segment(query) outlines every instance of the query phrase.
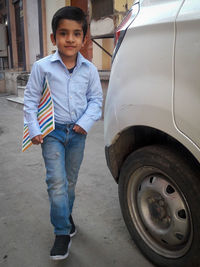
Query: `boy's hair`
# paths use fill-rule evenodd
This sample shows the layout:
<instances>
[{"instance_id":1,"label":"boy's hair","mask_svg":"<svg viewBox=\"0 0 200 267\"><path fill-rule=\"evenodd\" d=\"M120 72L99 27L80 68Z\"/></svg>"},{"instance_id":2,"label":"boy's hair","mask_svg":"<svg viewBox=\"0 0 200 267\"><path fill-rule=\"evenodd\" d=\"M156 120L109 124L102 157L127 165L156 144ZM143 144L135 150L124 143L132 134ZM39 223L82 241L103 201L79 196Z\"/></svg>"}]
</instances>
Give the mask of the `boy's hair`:
<instances>
[{"instance_id":1,"label":"boy's hair","mask_svg":"<svg viewBox=\"0 0 200 267\"><path fill-rule=\"evenodd\" d=\"M54 37L56 40L56 31L58 27L59 23L60 20L63 19L73 20L78 22L82 24L83 34L83 39L85 38L87 31L88 25L86 16L82 9L72 6L65 6L57 11L54 15L52 19L52 24L51 24Z\"/></svg>"}]
</instances>

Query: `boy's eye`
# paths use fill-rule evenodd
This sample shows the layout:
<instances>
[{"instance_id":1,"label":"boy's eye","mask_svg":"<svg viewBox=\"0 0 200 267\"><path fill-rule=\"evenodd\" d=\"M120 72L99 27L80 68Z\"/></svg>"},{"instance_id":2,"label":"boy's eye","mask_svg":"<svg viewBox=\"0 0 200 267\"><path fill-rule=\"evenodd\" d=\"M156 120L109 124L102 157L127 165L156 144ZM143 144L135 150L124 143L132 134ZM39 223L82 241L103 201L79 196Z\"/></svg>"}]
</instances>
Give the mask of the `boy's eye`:
<instances>
[{"instance_id":1,"label":"boy's eye","mask_svg":"<svg viewBox=\"0 0 200 267\"><path fill-rule=\"evenodd\" d=\"M65 36L66 34L66 32L60 32L60 35Z\"/></svg>"},{"instance_id":2,"label":"boy's eye","mask_svg":"<svg viewBox=\"0 0 200 267\"><path fill-rule=\"evenodd\" d=\"M78 37L79 36L81 35L81 32L75 32L75 34L74 35Z\"/></svg>"}]
</instances>

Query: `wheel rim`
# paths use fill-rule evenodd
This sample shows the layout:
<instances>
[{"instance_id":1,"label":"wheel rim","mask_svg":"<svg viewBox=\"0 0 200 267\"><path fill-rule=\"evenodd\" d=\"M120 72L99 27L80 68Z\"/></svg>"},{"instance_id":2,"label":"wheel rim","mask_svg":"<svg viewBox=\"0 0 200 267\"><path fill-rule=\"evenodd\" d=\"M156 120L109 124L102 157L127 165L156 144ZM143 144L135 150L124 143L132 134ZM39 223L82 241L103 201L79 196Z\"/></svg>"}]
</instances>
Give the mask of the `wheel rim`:
<instances>
[{"instance_id":1,"label":"wheel rim","mask_svg":"<svg viewBox=\"0 0 200 267\"><path fill-rule=\"evenodd\" d=\"M177 258L182 256L187 252L190 247L193 235L191 214L186 200L183 194L180 190L177 185L174 184L168 176L157 169L152 167L142 167L135 171L133 175L130 178L128 185L127 197L129 210L135 227L142 238L147 245L158 254L170 258Z\"/></svg>"}]
</instances>

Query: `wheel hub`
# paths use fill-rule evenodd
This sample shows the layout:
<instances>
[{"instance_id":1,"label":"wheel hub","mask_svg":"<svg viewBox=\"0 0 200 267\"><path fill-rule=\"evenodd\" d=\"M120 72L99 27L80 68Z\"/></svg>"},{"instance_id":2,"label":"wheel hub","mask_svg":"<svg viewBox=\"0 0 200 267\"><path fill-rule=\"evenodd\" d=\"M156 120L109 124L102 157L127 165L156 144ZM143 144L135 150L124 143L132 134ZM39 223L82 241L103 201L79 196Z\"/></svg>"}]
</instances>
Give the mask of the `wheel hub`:
<instances>
[{"instance_id":1,"label":"wheel hub","mask_svg":"<svg viewBox=\"0 0 200 267\"><path fill-rule=\"evenodd\" d=\"M173 246L182 245L188 236L189 227L189 223L187 217L183 218L179 216L181 212L187 213L186 208L183 201L181 197L171 184L164 179L160 177L156 176L152 177L152 176L143 180L139 188L137 197L139 212L144 223L148 230L151 234L159 243L172 249Z\"/></svg>"},{"instance_id":2,"label":"wheel hub","mask_svg":"<svg viewBox=\"0 0 200 267\"><path fill-rule=\"evenodd\" d=\"M164 198L160 195L158 193L158 196L152 197L148 197L147 200L148 207L152 221L157 224L161 226L159 227L165 227L169 226L170 222L170 217L168 213L168 208L166 203L165 202Z\"/></svg>"}]
</instances>

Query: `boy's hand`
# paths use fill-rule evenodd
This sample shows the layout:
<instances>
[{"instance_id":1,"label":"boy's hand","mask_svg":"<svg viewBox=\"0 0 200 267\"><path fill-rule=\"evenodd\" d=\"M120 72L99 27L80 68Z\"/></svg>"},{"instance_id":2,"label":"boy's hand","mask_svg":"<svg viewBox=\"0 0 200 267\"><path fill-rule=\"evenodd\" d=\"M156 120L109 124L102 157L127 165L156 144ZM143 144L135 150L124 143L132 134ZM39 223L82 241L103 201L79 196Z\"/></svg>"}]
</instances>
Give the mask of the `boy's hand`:
<instances>
[{"instance_id":1,"label":"boy's hand","mask_svg":"<svg viewBox=\"0 0 200 267\"><path fill-rule=\"evenodd\" d=\"M43 139L42 135L38 135L34 137L31 139L31 140L34 145L42 144L43 143Z\"/></svg>"},{"instance_id":2,"label":"boy's hand","mask_svg":"<svg viewBox=\"0 0 200 267\"><path fill-rule=\"evenodd\" d=\"M81 134L86 135L87 133L83 128L76 124L75 124L73 128L73 129L76 133L80 133Z\"/></svg>"}]
</instances>

